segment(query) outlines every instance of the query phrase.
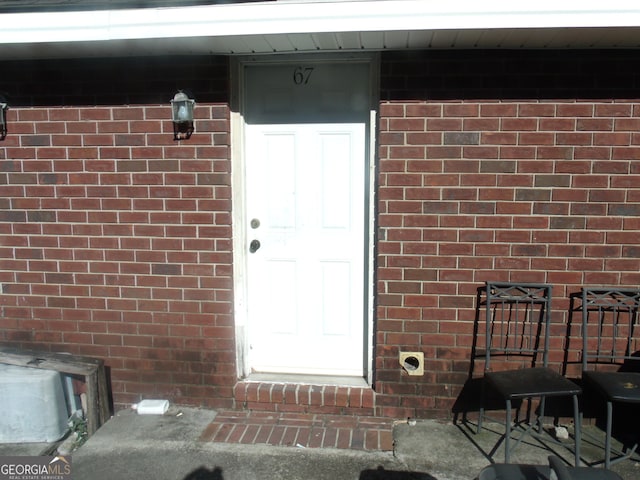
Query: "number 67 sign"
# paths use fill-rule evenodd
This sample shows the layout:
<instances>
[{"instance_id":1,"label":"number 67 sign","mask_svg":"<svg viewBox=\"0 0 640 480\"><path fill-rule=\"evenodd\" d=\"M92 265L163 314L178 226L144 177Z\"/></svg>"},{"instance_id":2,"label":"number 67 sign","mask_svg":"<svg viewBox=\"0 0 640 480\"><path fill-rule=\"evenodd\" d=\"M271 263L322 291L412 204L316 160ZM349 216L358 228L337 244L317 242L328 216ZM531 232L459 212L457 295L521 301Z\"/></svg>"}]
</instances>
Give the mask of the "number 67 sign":
<instances>
[{"instance_id":1,"label":"number 67 sign","mask_svg":"<svg viewBox=\"0 0 640 480\"><path fill-rule=\"evenodd\" d=\"M294 69L293 74L293 83L296 85L305 85L309 83L312 74L314 70L314 67L307 67L299 66Z\"/></svg>"}]
</instances>

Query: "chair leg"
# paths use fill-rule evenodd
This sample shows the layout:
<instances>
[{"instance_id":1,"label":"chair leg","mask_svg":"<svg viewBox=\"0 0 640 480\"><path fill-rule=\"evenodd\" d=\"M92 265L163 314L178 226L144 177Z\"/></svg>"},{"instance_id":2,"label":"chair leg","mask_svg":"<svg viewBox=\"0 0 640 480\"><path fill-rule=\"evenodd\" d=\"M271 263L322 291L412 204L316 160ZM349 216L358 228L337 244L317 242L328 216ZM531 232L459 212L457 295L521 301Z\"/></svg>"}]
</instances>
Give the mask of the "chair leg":
<instances>
[{"instance_id":1,"label":"chair leg","mask_svg":"<svg viewBox=\"0 0 640 480\"><path fill-rule=\"evenodd\" d=\"M510 463L510 453L511 434L512 430L511 421L512 409L511 400L507 398L506 403L505 428L505 463Z\"/></svg>"},{"instance_id":2,"label":"chair leg","mask_svg":"<svg viewBox=\"0 0 640 480\"><path fill-rule=\"evenodd\" d=\"M546 398L547 397L544 396L540 397L540 402L539 409L540 413L538 417L537 418L537 430L538 434L541 434L543 430L543 426L545 414L545 406Z\"/></svg>"},{"instance_id":3,"label":"chair leg","mask_svg":"<svg viewBox=\"0 0 640 480\"><path fill-rule=\"evenodd\" d=\"M574 449L575 459L574 464L575 468L580 466L580 458L581 436L581 412L580 414L578 395L573 395L574 421Z\"/></svg>"},{"instance_id":4,"label":"chair leg","mask_svg":"<svg viewBox=\"0 0 640 480\"><path fill-rule=\"evenodd\" d=\"M607 401L607 414L606 425L605 448L605 469L609 469L611 465L611 450L612 428L613 406L611 401Z\"/></svg>"},{"instance_id":5,"label":"chair leg","mask_svg":"<svg viewBox=\"0 0 640 480\"><path fill-rule=\"evenodd\" d=\"M483 379L481 383L480 402L480 403L477 426L477 432L475 432L479 434L481 432L484 414L485 409L484 409L486 393L485 392L485 380Z\"/></svg>"}]
</instances>

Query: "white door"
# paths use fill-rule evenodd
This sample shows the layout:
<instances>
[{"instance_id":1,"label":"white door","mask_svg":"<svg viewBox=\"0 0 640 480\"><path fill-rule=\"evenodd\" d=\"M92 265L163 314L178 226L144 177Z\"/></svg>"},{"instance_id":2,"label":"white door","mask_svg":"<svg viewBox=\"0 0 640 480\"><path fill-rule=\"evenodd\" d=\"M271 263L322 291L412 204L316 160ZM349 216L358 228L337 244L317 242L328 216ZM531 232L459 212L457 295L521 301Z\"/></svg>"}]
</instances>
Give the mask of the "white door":
<instances>
[{"instance_id":1,"label":"white door","mask_svg":"<svg viewBox=\"0 0 640 480\"><path fill-rule=\"evenodd\" d=\"M245 128L246 214L248 353L249 367L254 372L363 376L365 363L365 229L366 221L365 176L367 170L366 153L366 121L356 122L353 107L344 116L337 110L346 108L338 101L328 115L317 110L326 106L318 103L318 96L347 99L353 87L345 89L333 79L324 82L310 89L292 82L290 95L286 95L280 80L276 80L278 95L271 96L267 106L248 116ZM257 68L252 74L259 74L261 96L269 95L268 78L287 78L286 73L296 72L317 74L322 65L317 65L311 70L284 65L266 70ZM289 98L297 94L296 102L276 100ZM309 80L323 81L319 74Z\"/></svg>"}]
</instances>

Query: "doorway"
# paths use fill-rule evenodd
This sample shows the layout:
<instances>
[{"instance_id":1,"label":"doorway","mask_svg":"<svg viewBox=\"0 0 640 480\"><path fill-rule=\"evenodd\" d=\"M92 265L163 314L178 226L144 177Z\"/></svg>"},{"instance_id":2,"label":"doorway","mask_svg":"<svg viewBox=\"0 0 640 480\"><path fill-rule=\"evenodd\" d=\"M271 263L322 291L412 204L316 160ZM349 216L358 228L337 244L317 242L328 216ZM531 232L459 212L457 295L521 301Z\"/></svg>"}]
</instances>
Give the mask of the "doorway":
<instances>
[{"instance_id":1,"label":"doorway","mask_svg":"<svg viewBox=\"0 0 640 480\"><path fill-rule=\"evenodd\" d=\"M371 136L372 114L371 61L307 60L279 62L250 61L238 63L241 88L242 168L236 184L236 227L240 233L235 244L236 272L241 274L239 300L242 314L238 317L242 375L262 374L283 375L315 375L366 378L371 365L371 283L370 266L372 254L371 229Z\"/></svg>"}]
</instances>

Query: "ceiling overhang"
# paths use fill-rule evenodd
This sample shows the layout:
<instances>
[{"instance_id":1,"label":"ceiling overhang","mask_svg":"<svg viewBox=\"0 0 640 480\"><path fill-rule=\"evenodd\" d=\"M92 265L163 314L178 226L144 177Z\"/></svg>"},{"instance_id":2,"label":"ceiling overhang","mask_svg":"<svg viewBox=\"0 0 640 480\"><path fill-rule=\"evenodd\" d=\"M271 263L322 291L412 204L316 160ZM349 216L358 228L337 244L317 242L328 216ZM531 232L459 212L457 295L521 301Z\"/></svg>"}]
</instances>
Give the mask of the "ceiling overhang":
<instances>
[{"instance_id":1,"label":"ceiling overhang","mask_svg":"<svg viewBox=\"0 0 640 480\"><path fill-rule=\"evenodd\" d=\"M207 54L238 55L330 51L370 51L414 49L485 48L640 48L640 4L637 0L581 1L572 0L524 2L452 0L356 0L352 1L281 1L155 8L82 11L11 13L0 14L0 59L51 58L126 55Z\"/></svg>"}]
</instances>

